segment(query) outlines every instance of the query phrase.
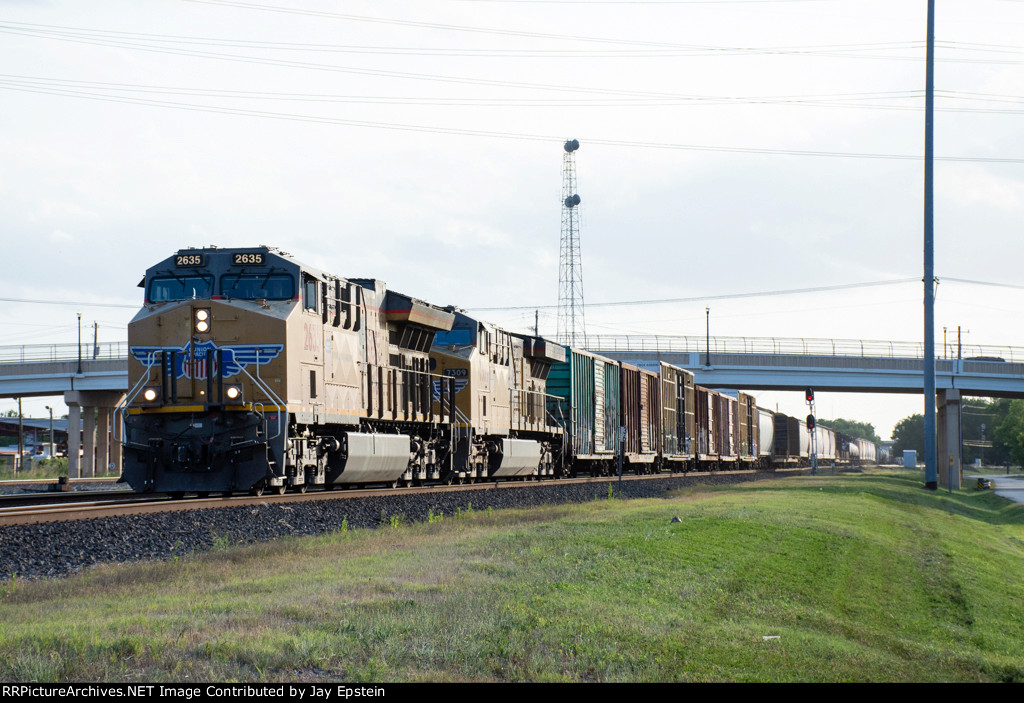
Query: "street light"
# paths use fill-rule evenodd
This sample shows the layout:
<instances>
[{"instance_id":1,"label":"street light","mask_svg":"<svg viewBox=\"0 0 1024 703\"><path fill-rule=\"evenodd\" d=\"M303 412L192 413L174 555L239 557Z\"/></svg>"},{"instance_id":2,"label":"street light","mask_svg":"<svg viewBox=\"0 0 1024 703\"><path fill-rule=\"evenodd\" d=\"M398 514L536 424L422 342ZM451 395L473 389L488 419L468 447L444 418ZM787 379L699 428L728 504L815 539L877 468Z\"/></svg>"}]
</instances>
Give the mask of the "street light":
<instances>
[{"instance_id":1,"label":"street light","mask_svg":"<svg viewBox=\"0 0 1024 703\"><path fill-rule=\"evenodd\" d=\"M78 323L78 362L77 375L81 376L83 374L82 365L81 342L81 312L77 313Z\"/></svg>"},{"instance_id":2,"label":"street light","mask_svg":"<svg viewBox=\"0 0 1024 703\"><path fill-rule=\"evenodd\" d=\"M49 411L50 421L50 427L49 442L50 446L49 457L52 460L55 456L54 437L53 414L53 409L49 405L44 407Z\"/></svg>"},{"instance_id":3,"label":"street light","mask_svg":"<svg viewBox=\"0 0 1024 703\"><path fill-rule=\"evenodd\" d=\"M705 366L710 367L710 355L709 332L709 316L710 308L706 306L706 351Z\"/></svg>"}]
</instances>

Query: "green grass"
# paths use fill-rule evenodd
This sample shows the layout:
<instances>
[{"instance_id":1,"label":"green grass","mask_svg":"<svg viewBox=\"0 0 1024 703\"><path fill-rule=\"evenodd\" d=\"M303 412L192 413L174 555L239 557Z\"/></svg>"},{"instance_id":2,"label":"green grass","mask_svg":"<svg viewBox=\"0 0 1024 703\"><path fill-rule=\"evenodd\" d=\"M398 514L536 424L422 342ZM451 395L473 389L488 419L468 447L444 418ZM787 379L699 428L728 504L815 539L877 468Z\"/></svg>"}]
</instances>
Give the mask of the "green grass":
<instances>
[{"instance_id":1,"label":"green grass","mask_svg":"<svg viewBox=\"0 0 1024 703\"><path fill-rule=\"evenodd\" d=\"M925 492L917 476L871 471L863 474L795 478L681 492L667 500L597 500L590 504L512 511L465 510L420 524L382 517L382 529L245 547L222 545L222 550L172 563L102 567L66 580L0 586L0 680L87 680L612 681L1024 681L1024 508L983 491Z\"/></svg>"},{"instance_id":2,"label":"green grass","mask_svg":"<svg viewBox=\"0 0 1024 703\"><path fill-rule=\"evenodd\" d=\"M14 473L13 464L13 459L0 461L0 480L34 480L55 479L60 476L68 476L68 459L64 457L51 458L30 462L26 459L24 469Z\"/></svg>"}]
</instances>

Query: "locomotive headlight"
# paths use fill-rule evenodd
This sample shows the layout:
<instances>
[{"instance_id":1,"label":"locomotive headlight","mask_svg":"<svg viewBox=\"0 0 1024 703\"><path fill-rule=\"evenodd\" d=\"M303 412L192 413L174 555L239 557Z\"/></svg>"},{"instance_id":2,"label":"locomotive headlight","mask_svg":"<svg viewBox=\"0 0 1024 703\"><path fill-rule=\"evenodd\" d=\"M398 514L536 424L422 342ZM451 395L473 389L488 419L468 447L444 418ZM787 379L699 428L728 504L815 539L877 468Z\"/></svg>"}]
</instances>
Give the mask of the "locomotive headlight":
<instances>
[{"instance_id":1,"label":"locomotive headlight","mask_svg":"<svg viewBox=\"0 0 1024 703\"><path fill-rule=\"evenodd\" d=\"M194 315L194 328L197 333L206 333L210 331L211 327L211 314L209 309L196 309Z\"/></svg>"},{"instance_id":2,"label":"locomotive headlight","mask_svg":"<svg viewBox=\"0 0 1024 703\"><path fill-rule=\"evenodd\" d=\"M234 402L240 402L242 399L242 385L232 384L224 386L224 393L226 400Z\"/></svg>"},{"instance_id":3,"label":"locomotive headlight","mask_svg":"<svg viewBox=\"0 0 1024 703\"><path fill-rule=\"evenodd\" d=\"M160 403L161 397L161 389L158 387L151 387L153 386L144 388L141 395L142 404L149 405L155 405Z\"/></svg>"}]
</instances>

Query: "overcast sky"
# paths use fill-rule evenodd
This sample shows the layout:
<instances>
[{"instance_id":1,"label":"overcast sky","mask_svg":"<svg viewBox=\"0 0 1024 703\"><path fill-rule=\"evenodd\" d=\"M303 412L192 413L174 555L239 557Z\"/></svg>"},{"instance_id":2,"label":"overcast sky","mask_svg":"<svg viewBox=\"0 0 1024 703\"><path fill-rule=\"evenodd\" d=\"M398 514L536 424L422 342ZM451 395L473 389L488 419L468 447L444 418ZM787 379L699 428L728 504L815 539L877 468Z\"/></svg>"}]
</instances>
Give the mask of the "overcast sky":
<instances>
[{"instance_id":1,"label":"overcast sky","mask_svg":"<svg viewBox=\"0 0 1024 703\"><path fill-rule=\"evenodd\" d=\"M339 276L376 276L401 291L444 306L538 308L541 334L555 334L563 140L576 137L587 334L703 334L709 306L712 335L921 341L925 4L924 0L493 1L489 0L253 0L0 1L0 225L4 254L0 345L75 341L77 312L89 336L96 321L100 341L121 340L142 292L135 287L147 267L183 247L272 245ZM1024 197L1024 3L1005 0L937 1L936 329L963 327L965 343L1024 346L1023 290L964 282L1020 283ZM873 421L884 438L898 419L922 409L921 397L819 394L819 415ZM602 308L598 303L726 295L845 285L836 291ZM533 327L534 310L488 310L481 315L517 331ZM803 414L802 394L763 393L760 402Z\"/></svg>"}]
</instances>

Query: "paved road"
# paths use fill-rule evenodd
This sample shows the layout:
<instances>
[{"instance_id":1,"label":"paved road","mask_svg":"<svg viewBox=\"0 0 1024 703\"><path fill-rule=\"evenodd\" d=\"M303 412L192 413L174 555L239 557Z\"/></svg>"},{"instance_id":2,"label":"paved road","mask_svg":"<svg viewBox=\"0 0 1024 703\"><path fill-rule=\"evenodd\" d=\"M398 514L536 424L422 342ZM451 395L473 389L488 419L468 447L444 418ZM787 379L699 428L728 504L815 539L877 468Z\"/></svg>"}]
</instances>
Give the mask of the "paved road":
<instances>
[{"instance_id":1,"label":"paved road","mask_svg":"<svg viewBox=\"0 0 1024 703\"><path fill-rule=\"evenodd\" d=\"M983 478L992 480L996 494L1014 501L1024 504L1024 476L1020 475L992 474L973 474L969 475L965 475L964 487L970 487L976 482L977 478Z\"/></svg>"}]
</instances>

